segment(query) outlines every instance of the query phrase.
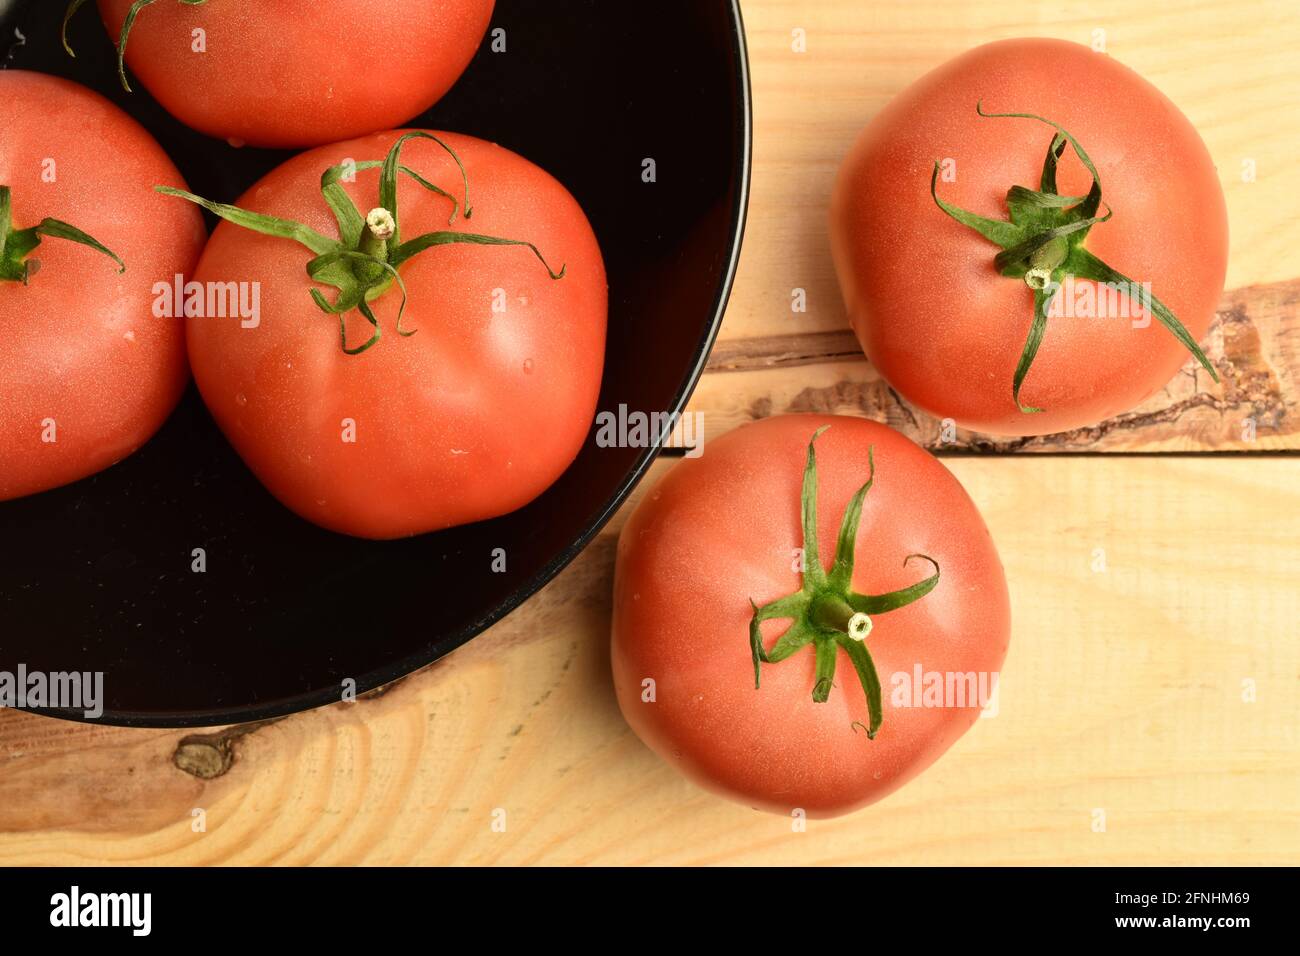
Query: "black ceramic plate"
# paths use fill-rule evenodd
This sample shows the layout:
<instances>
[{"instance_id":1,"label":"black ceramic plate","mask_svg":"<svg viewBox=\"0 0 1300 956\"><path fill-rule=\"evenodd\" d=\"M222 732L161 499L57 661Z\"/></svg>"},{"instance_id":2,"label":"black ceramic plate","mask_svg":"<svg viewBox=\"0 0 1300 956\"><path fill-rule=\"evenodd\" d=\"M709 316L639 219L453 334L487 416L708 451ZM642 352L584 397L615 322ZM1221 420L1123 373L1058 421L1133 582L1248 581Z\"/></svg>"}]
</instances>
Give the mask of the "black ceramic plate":
<instances>
[{"instance_id":1,"label":"black ceramic plate","mask_svg":"<svg viewBox=\"0 0 1300 956\"><path fill-rule=\"evenodd\" d=\"M654 457L654 448L597 448L593 435L562 479L531 506L501 519L396 542L372 543L324 531L298 518L271 498L227 445L192 388L163 430L134 457L74 485L0 505L0 671L103 671L106 723L184 727L260 719L338 701L345 678L367 691L446 655L516 607L573 558L619 505ZM747 64L739 11L733 0L658 0L652 6L596 0L498 0L493 25L507 30L508 53L482 49L454 90L410 126L456 130L499 142L550 171L576 195L600 239L610 282L609 332L600 410L678 411L697 380L723 311L739 250L748 190L750 121ZM9 66L66 75L107 95L148 127L201 195L231 201L289 153L234 148L181 127L140 89L128 96L117 87L109 40L92 11L84 11L70 33L79 59L67 59L57 40L63 0L0 1L0 39ZM207 573L191 573L191 551L206 548ZM493 548L506 548L508 571L491 573ZM642 160L656 159L657 183L642 182Z\"/></svg>"}]
</instances>

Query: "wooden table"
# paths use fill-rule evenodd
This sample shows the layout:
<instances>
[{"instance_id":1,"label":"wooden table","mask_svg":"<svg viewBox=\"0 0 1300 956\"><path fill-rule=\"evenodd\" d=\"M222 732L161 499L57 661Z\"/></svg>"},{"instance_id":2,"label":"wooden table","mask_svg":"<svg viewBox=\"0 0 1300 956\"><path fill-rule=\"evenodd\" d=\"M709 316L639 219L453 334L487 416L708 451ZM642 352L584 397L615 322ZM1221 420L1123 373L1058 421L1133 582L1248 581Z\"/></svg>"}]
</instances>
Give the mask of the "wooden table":
<instances>
[{"instance_id":1,"label":"wooden table","mask_svg":"<svg viewBox=\"0 0 1300 956\"><path fill-rule=\"evenodd\" d=\"M945 459L983 510L1006 563L1016 620L996 719L983 720L924 776L867 811L793 832L789 821L721 801L696 790L642 746L619 717L608 675L608 624L614 539L628 509L555 581L504 622L446 660L371 697L274 722L206 734L80 726L13 712L0 712L0 863L1231 863L1300 861L1300 593L1300 457L1300 388L1300 190L1296 190L1300 30L1291 3L1218 1L1137 6L1129 2L1006 3L962 0L747 0L756 120L753 202L739 277L713 361L693 401L713 435L750 418L809 408L880 418L933 442L935 423L910 418L847 337L823 224L831 179L854 134L889 97L927 69L977 43L1015 35L1049 35L1090 43L1103 31L1108 53L1140 71L1176 101L1202 133L1221 171L1232 222L1232 268L1210 351L1226 374L1219 390L1187 371L1150 405L1094 430L1017 445L1018 455L964 434L958 445L981 453ZM809 312L791 314L792 288L807 290ZM807 52L792 50L793 30L806 30ZM661 460L640 493L673 465ZM1253 442L1242 436L1246 417L1258 426ZM1240 172L1253 159L1254 182Z\"/></svg>"}]
</instances>

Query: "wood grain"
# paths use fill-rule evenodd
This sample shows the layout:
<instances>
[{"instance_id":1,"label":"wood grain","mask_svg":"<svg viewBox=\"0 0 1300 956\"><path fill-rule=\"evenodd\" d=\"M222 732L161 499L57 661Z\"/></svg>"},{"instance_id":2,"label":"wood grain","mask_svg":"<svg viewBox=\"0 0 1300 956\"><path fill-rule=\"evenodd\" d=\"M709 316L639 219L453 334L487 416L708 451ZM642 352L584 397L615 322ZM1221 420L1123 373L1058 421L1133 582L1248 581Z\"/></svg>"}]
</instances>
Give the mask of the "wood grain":
<instances>
[{"instance_id":1,"label":"wood grain","mask_svg":"<svg viewBox=\"0 0 1300 956\"><path fill-rule=\"evenodd\" d=\"M520 610L453 656L368 698L272 722L204 733L95 727L0 711L0 863L886 863L1294 863L1300 854L1300 628L1300 457L961 455L945 459L986 515L1011 581L1015 630L994 719L983 720L924 776L867 811L793 832L790 821L729 804L696 790L642 746L619 716L608 674L608 624L614 538L627 507L572 566ZM1293 117L1300 25L1285 3L997 3L990 0L746 0L756 99L755 189L741 271L712 363L693 401L713 436L747 419L803 408L879 417L935 445L936 423L908 416L848 338L824 235L825 202L838 160L864 121L897 90L940 61L984 40L1037 33L1085 41L1104 28L1110 53L1152 78L1198 125L1223 173L1233 227L1233 264L1210 351L1228 374L1223 393L1181 378L1152 405L1098 431L1010 447L959 433L955 446L982 451L1278 450L1296 448L1297 194L1291 181L1300 140ZM807 289L811 311L791 314L791 289ZM808 30L808 53L791 52L792 29ZM1256 442L1241 441L1240 419L1256 416ZM1254 183L1235 175L1246 157L1258 164ZM504 811L505 832L493 830L494 811Z\"/></svg>"}]
</instances>

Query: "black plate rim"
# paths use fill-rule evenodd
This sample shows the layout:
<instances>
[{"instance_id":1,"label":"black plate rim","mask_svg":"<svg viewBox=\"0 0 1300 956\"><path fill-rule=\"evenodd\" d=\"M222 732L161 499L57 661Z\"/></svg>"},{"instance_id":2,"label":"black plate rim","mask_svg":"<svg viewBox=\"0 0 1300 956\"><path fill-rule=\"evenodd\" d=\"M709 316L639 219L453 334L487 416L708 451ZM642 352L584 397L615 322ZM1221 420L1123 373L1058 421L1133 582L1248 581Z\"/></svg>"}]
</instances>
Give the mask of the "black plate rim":
<instances>
[{"instance_id":1,"label":"black plate rim","mask_svg":"<svg viewBox=\"0 0 1300 956\"><path fill-rule=\"evenodd\" d=\"M581 553L620 508L663 450L658 440L642 454L622 484L588 524L581 535L494 608L490 614L412 654L356 678L355 692L358 696L399 681L431 665L468 643L504 618L553 579ZM681 414L699 382L721 325L734 284L747 221L752 171L752 89L746 37L739 0L730 0L733 53L737 68L734 78L741 97L741 123L734 133L740 157L739 188L730 213L730 243L725 270L716 292L712 316L696 348L690 372L668 411ZM105 709L101 716L89 719L83 712L59 708L23 708L29 712L65 720L108 726L173 729L230 725L272 720L341 702L339 690L326 688L276 700L267 704L248 704L199 711L143 712Z\"/></svg>"}]
</instances>

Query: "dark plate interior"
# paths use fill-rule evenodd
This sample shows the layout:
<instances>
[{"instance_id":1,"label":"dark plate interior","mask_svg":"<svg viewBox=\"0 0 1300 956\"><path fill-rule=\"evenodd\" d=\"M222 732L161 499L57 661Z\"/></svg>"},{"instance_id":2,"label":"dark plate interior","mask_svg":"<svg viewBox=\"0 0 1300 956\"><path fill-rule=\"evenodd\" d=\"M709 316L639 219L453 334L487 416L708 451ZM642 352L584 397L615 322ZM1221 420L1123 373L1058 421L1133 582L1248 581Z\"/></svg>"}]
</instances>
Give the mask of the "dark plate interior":
<instances>
[{"instance_id":1,"label":"dark plate interior","mask_svg":"<svg viewBox=\"0 0 1300 956\"><path fill-rule=\"evenodd\" d=\"M337 701L346 678L362 691L384 684L453 650L519 604L571 560L615 509L653 459L653 448L597 448L593 433L573 466L543 497L521 511L492 521L393 543L368 543L318 529L284 509L263 489L225 442L192 388L163 430L139 453L107 471L71 486L0 505L0 671L102 671L107 723L173 726L214 724L265 718ZM553 172L580 200L601 242L610 281L610 325L600 410L677 411L693 387L719 323L738 253L748 188L749 90L740 12L731 0L660 0L649 6L600 0L498 0L493 26L506 29L507 53L482 48L459 84L436 107L409 125L462 131L499 142ZM0 0L0 42L8 49L8 66L66 75L107 95L152 131L199 194L230 201L289 153L234 148L181 127L142 90L126 95L117 86L110 42L92 10L80 14L70 33L80 58L70 61L57 44L63 2ZM494 548L507 549L507 572L490 571ZM191 573L191 552L206 549L207 572ZM657 161L657 183L641 182L645 157Z\"/></svg>"}]
</instances>

